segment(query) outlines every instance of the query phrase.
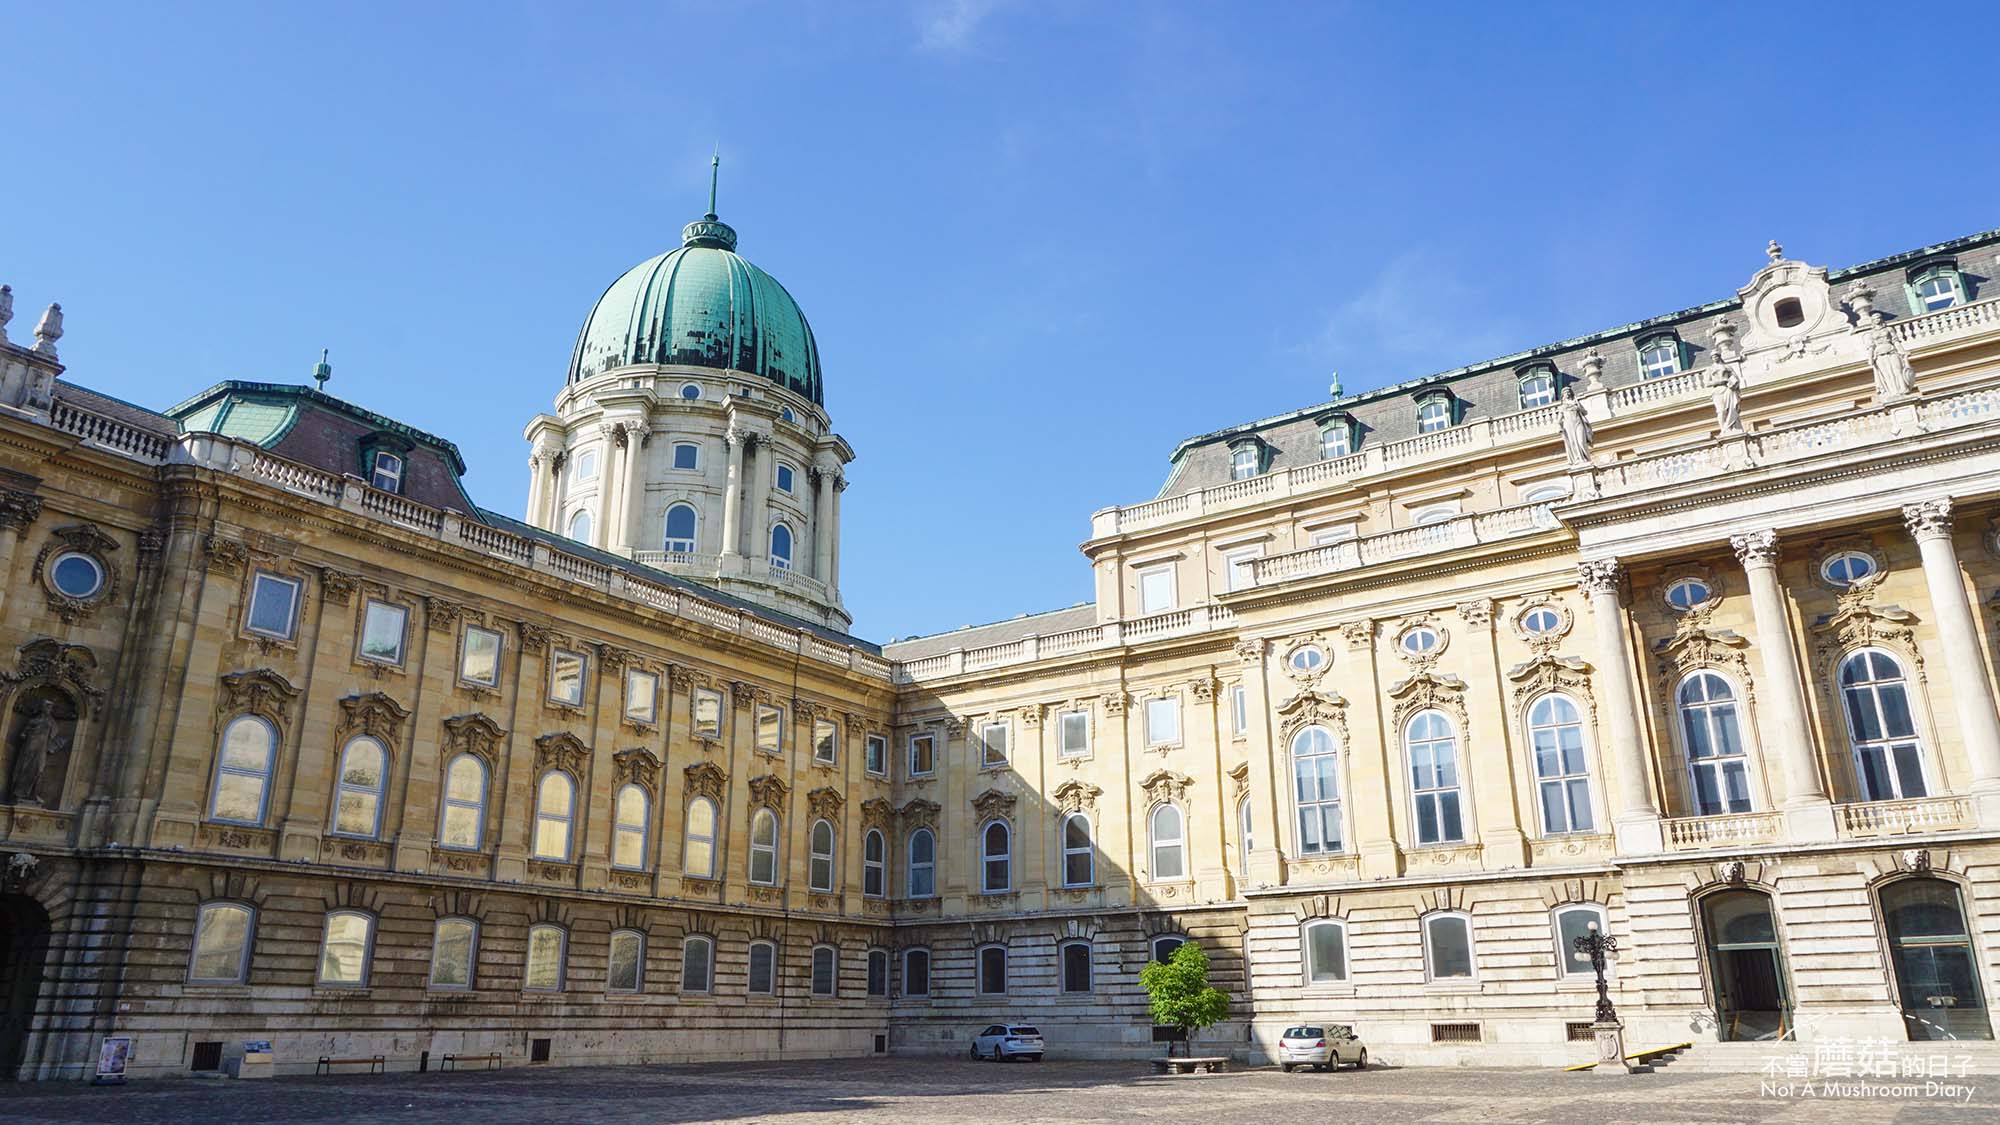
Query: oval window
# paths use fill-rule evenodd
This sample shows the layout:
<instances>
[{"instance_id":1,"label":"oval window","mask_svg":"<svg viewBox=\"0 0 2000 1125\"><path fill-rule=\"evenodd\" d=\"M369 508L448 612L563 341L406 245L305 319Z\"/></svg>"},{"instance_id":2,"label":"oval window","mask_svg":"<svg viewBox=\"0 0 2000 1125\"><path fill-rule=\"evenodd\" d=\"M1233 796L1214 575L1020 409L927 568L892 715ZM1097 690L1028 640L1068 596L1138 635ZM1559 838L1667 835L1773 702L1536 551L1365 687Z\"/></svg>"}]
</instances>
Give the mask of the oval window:
<instances>
[{"instance_id":1,"label":"oval window","mask_svg":"<svg viewBox=\"0 0 2000 1125\"><path fill-rule=\"evenodd\" d=\"M1822 564L1821 573L1826 580L1836 585L1849 586L1877 572L1877 565L1870 555L1859 551L1842 551L1831 556Z\"/></svg>"},{"instance_id":2,"label":"oval window","mask_svg":"<svg viewBox=\"0 0 2000 1125\"><path fill-rule=\"evenodd\" d=\"M1426 626L1411 629L1404 633L1399 640L1400 646L1407 652L1414 655L1424 655L1437 649L1441 643L1441 635L1434 629Z\"/></svg>"},{"instance_id":3,"label":"oval window","mask_svg":"<svg viewBox=\"0 0 2000 1125\"><path fill-rule=\"evenodd\" d=\"M1678 580L1670 584L1665 593L1666 602L1677 611L1686 612L1710 600L1712 593L1708 585L1700 579L1691 577Z\"/></svg>"},{"instance_id":4,"label":"oval window","mask_svg":"<svg viewBox=\"0 0 2000 1125\"><path fill-rule=\"evenodd\" d=\"M699 385L691 383L682 384L679 393L681 398L685 400L697 400L703 395Z\"/></svg>"},{"instance_id":5,"label":"oval window","mask_svg":"<svg viewBox=\"0 0 2000 1125\"><path fill-rule=\"evenodd\" d=\"M56 557L49 571L51 583L58 593L73 599L85 599L97 594L104 585L104 573L101 565L91 556L76 552L68 552Z\"/></svg>"},{"instance_id":6,"label":"oval window","mask_svg":"<svg viewBox=\"0 0 2000 1125\"><path fill-rule=\"evenodd\" d=\"M1538 607L1524 614L1520 620L1521 628L1530 635L1543 635L1555 633L1562 627L1562 616L1555 610L1545 607Z\"/></svg>"},{"instance_id":7,"label":"oval window","mask_svg":"<svg viewBox=\"0 0 2000 1125\"><path fill-rule=\"evenodd\" d=\"M1324 666L1327 658L1322 650L1312 645L1304 645L1296 649L1290 654L1289 663L1293 669L1303 672L1313 672Z\"/></svg>"}]
</instances>

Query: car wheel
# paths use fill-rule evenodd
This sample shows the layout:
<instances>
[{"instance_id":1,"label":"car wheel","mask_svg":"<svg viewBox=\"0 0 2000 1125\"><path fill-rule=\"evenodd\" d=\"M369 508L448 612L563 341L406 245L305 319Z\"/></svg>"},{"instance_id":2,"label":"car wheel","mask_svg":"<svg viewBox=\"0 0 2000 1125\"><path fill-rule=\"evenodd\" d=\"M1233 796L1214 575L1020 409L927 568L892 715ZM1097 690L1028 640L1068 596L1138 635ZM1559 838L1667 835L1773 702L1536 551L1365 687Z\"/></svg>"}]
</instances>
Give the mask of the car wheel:
<instances>
[{"instance_id":1,"label":"car wheel","mask_svg":"<svg viewBox=\"0 0 2000 1125\"><path fill-rule=\"evenodd\" d=\"M980 1056L976 1042L969 1047L969 1058L974 1061L978 1061Z\"/></svg>"},{"instance_id":2,"label":"car wheel","mask_svg":"<svg viewBox=\"0 0 2000 1125\"><path fill-rule=\"evenodd\" d=\"M1355 1064L1356 1069L1360 1069L1365 1070L1368 1065L1368 1055L1365 1048L1360 1051Z\"/></svg>"},{"instance_id":3,"label":"car wheel","mask_svg":"<svg viewBox=\"0 0 2000 1125\"><path fill-rule=\"evenodd\" d=\"M1314 1070L1318 1072L1325 1072L1330 1068L1330 1064L1314 1064Z\"/></svg>"},{"instance_id":4,"label":"car wheel","mask_svg":"<svg viewBox=\"0 0 2000 1125\"><path fill-rule=\"evenodd\" d=\"M1281 1063L1281 1070L1285 1073L1290 1073L1294 1068L1294 1064L1290 1063Z\"/></svg>"}]
</instances>

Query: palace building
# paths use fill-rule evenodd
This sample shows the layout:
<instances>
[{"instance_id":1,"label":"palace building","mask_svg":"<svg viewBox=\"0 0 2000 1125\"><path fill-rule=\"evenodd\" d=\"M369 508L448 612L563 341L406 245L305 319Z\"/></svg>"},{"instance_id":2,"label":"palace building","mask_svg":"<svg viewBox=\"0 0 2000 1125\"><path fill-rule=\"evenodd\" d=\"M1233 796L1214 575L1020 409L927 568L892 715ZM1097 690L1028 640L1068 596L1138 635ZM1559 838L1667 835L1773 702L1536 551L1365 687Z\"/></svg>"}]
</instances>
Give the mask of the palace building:
<instances>
[{"instance_id":1,"label":"palace building","mask_svg":"<svg viewBox=\"0 0 2000 1125\"><path fill-rule=\"evenodd\" d=\"M712 206L675 247L618 277L587 314L553 410L528 421L529 504L516 515L479 507L454 444L315 386L227 381L160 410L107 397L59 361L60 307L24 333L0 302L0 1075L87 1078L106 1039L129 1039L132 1075L223 1071L264 1041L282 1072L379 1054L392 1070L496 1053L507 1066L964 1052L984 1024L1032 1017L1060 1057L1156 1053L1138 970L1185 940L1203 943L1232 1010L1200 1043L1259 1062L1291 1022L1352 1022L1381 1061L1557 1063L1587 1059L1596 979L1569 951L1593 923L1618 941L1609 986L1632 1042L1992 1038L1987 1001L2000 984L2000 230L1836 270L1789 258L1775 242L1739 289L1715 302L1185 439L1156 498L1089 515L1094 602L881 646L853 636L840 593L841 496L854 452L832 427L815 336L791 293L745 258Z\"/></svg>"}]
</instances>

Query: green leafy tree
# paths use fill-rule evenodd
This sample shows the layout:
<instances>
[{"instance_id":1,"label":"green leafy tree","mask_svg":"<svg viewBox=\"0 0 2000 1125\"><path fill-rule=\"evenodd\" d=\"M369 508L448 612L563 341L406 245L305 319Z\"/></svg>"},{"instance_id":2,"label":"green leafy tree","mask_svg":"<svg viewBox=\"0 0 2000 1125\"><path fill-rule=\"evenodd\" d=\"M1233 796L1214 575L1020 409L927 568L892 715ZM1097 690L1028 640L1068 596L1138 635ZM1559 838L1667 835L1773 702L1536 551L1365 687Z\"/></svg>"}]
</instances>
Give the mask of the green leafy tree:
<instances>
[{"instance_id":1,"label":"green leafy tree","mask_svg":"<svg viewBox=\"0 0 2000 1125\"><path fill-rule=\"evenodd\" d=\"M1227 993L1210 985L1207 978L1209 958L1197 942L1187 941L1180 945L1166 961L1154 961L1141 969L1140 982L1148 994L1152 1018L1156 1024L1176 1027L1181 1031L1191 1056L1193 1034L1218 1022L1228 1014L1229 1000Z\"/></svg>"}]
</instances>

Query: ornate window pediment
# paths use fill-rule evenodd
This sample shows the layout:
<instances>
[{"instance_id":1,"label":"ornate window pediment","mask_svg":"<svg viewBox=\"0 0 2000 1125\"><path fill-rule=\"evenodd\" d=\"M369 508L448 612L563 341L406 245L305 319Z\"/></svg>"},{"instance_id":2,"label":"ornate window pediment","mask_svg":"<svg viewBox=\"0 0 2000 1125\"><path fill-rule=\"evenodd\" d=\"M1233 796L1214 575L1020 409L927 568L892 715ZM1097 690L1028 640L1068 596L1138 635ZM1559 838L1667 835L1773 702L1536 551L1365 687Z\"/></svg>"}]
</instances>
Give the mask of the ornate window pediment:
<instances>
[{"instance_id":1,"label":"ornate window pediment","mask_svg":"<svg viewBox=\"0 0 2000 1125\"><path fill-rule=\"evenodd\" d=\"M461 752L471 752L485 759L490 766L497 757L497 747L507 733L490 718L481 713L470 713L443 719L446 735L446 757Z\"/></svg>"},{"instance_id":2,"label":"ornate window pediment","mask_svg":"<svg viewBox=\"0 0 2000 1125\"><path fill-rule=\"evenodd\" d=\"M538 774L552 767L580 777L590 749L574 735L568 732L557 732L539 737L535 740L537 751L536 761Z\"/></svg>"},{"instance_id":3,"label":"ornate window pediment","mask_svg":"<svg viewBox=\"0 0 2000 1125\"><path fill-rule=\"evenodd\" d=\"M615 774L614 784L637 783L650 790L655 788L662 762L646 748L636 747L614 753L613 757Z\"/></svg>"},{"instance_id":4,"label":"ornate window pediment","mask_svg":"<svg viewBox=\"0 0 2000 1125\"><path fill-rule=\"evenodd\" d=\"M998 816L1012 818L1017 802L1017 796L990 787L971 799L971 804L978 819L984 821Z\"/></svg>"},{"instance_id":5,"label":"ornate window pediment","mask_svg":"<svg viewBox=\"0 0 2000 1125\"><path fill-rule=\"evenodd\" d=\"M1531 660L1514 666L1506 672L1507 679L1514 685L1510 701L1513 720L1519 725L1528 703L1549 692L1560 692L1580 705L1594 724L1595 704L1590 688L1591 665L1580 659L1544 653Z\"/></svg>"},{"instance_id":6,"label":"ornate window pediment","mask_svg":"<svg viewBox=\"0 0 2000 1125\"><path fill-rule=\"evenodd\" d=\"M846 800L836 788L823 786L812 790L807 795L809 809L814 817L837 822Z\"/></svg>"},{"instance_id":7,"label":"ornate window pediment","mask_svg":"<svg viewBox=\"0 0 2000 1125\"><path fill-rule=\"evenodd\" d=\"M1348 734L1346 715L1347 701L1336 693L1307 689L1281 704L1277 709L1281 718L1280 729L1282 743L1288 746L1298 731L1313 725L1323 726L1333 732L1343 747L1347 744Z\"/></svg>"},{"instance_id":8,"label":"ornate window pediment","mask_svg":"<svg viewBox=\"0 0 2000 1125\"><path fill-rule=\"evenodd\" d=\"M1454 675L1441 674L1425 669L1391 685L1388 690L1389 697L1397 701L1394 710L1395 725L1400 729L1412 716L1421 711L1435 709L1443 711L1455 719L1462 733L1466 727L1467 713L1464 697L1466 689L1465 681Z\"/></svg>"},{"instance_id":9,"label":"ornate window pediment","mask_svg":"<svg viewBox=\"0 0 2000 1125\"><path fill-rule=\"evenodd\" d=\"M1689 613L1678 620L1675 635L1656 644L1655 651L1663 680L1669 688L1685 674L1699 668L1719 668L1731 672L1748 693L1750 689L1749 665L1744 651L1749 643L1747 639L1731 630L1709 629L1707 625L1713 602L1707 606Z\"/></svg>"},{"instance_id":10,"label":"ornate window pediment","mask_svg":"<svg viewBox=\"0 0 2000 1125\"><path fill-rule=\"evenodd\" d=\"M935 828L941 808L936 802L919 797L906 802L897 812L906 831L921 827Z\"/></svg>"},{"instance_id":11,"label":"ornate window pediment","mask_svg":"<svg viewBox=\"0 0 2000 1125\"><path fill-rule=\"evenodd\" d=\"M891 825L895 814L894 806L886 799L881 797L872 797L862 802L860 807L864 826L886 828Z\"/></svg>"},{"instance_id":12,"label":"ornate window pediment","mask_svg":"<svg viewBox=\"0 0 2000 1125\"><path fill-rule=\"evenodd\" d=\"M271 721L281 729L285 728L288 709L299 694L299 689L273 669L255 669L230 673L220 678L224 698L223 715L228 718L241 713L254 714Z\"/></svg>"},{"instance_id":13,"label":"ornate window pediment","mask_svg":"<svg viewBox=\"0 0 2000 1125\"><path fill-rule=\"evenodd\" d=\"M748 784L749 793L753 807L761 807L780 812L790 791L790 785L782 778L774 774L766 774L751 779Z\"/></svg>"},{"instance_id":14,"label":"ornate window pediment","mask_svg":"<svg viewBox=\"0 0 2000 1125\"><path fill-rule=\"evenodd\" d=\"M1923 679L1923 663L1915 634L1916 615L1896 605L1876 606L1873 602L1883 575L1879 572L1856 582L1838 597L1835 612L1817 618L1809 630L1816 636L1815 651L1824 681L1830 685L1834 668L1843 654L1863 647L1884 647L1910 659L1915 679Z\"/></svg>"},{"instance_id":15,"label":"ornate window pediment","mask_svg":"<svg viewBox=\"0 0 2000 1125\"><path fill-rule=\"evenodd\" d=\"M1194 782L1190 776L1160 767L1148 775L1139 783L1149 805L1164 802L1180 803L1185 800L1186 794Z\"/></svg>"},{"instance_id":16,"label":"ornate window pediment","mask_svg":"<svg viewBox=\"0 0 2000 1125\"><path fill-rule=\"evenodd\" d=\"M342 713L335 733L342 736L355 732L364 734L392 746L399 738L403 723L408 717L408 712L392 698L382 692L369 692L343 698L338 702Z\"/></svg>"},{"instance_id":17,"label":"ornate window pediment","mask_svg":"<svg viewBox=\"0 0 2000 1125\"><path fill-rule=\"evenodd\" d=\"M0 681L11 685L32 682L40 682L73 689L85 697L95 699L103 696L103 689L93 683L98 660L88 647L45 638L30 642L19 649L16 669L0 673Z\"/></svg>"},{"instance_id":18,"label":"ornate window pediment","mask_svg":"<svg viewBox=\"0 0 2000 1125\"><path fill-rule=\"evenodd\" d=\"M1097 797L1102 794L1102 788L1077 779L1070 779L1057 787L1052 794L1058 805L1065 812L1073 812L1094 810Z\"/></svg>"},{"instance_id":19,"label":"ornate window pediment","mask_svg":"<svg viewBox=\"0 0 2000 1125\"><path fill-rule=\"evenodd\" d=\"M729 775L712 761L698 761L685 768L684 775L690 796L704 797L720 804Z\"/></svg>"}]
</instances>

